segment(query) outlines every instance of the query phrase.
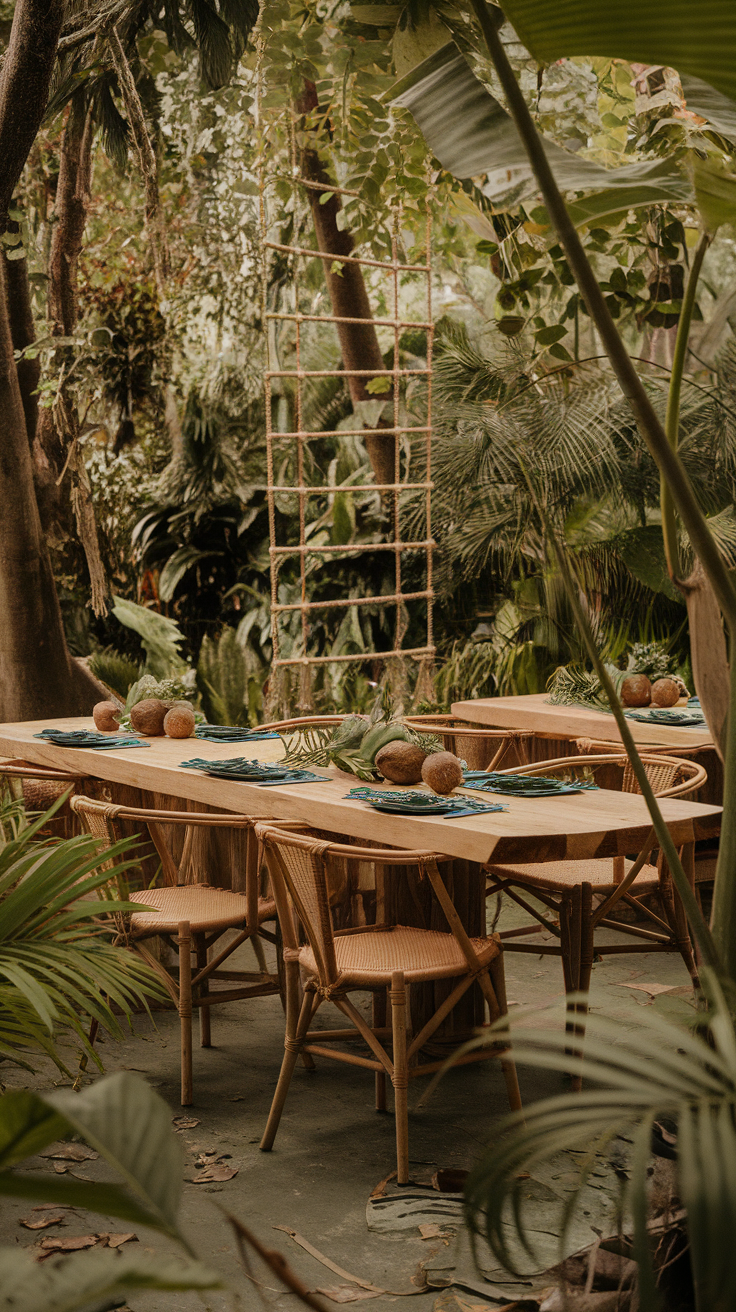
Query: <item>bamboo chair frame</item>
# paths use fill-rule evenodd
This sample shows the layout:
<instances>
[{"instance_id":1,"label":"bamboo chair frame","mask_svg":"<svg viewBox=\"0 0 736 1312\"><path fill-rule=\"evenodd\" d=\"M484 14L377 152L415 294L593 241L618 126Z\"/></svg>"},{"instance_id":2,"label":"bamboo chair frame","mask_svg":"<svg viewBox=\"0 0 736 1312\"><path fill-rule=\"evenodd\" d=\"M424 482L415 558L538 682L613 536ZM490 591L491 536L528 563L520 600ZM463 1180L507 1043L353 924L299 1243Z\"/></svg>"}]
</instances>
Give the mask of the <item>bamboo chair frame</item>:
<instances>
[{"instance_id":1,"label":"bamboo chair frame","mask_svg":"<svg viewBox=\"0 0 736 1312\"><path fill-rule=\"evenodd\" d=\"M561 956L566 994L588 993L595 956L656 951L679 952L695 986L699 977L684 910L661 851L653 867L648 859L658 846L653 828L633 863L620 856L598 860L501 864L489 863L486 897L503 892L532 915L536 924L500 934L506 951ZM695 762L641 752L641 760L654 776L654 791L658 797L680 796L700 786L708 778L705 769ZM620 752L615 754L560 758L499 773L528 776L571 773L599 766L621 766L623 791L639 792L628 758ZM650 923L648 928L611 920L611 911L622 900ZM598 944L594 938L598 927L613 929L639 941L622 944ZM577 1018L568 1020L568 1029L582 1036L587 1005L579 1000L568 1008ZM694 843L680 847L680 856L690 883L694 887ZM558 941L542 944L510 941L544 929ZM642 899L657 892L662 914L658 915ZM531 896L545 907L543 912L527 899ZM573 1077L573 1088L581 1088L580 1076Z\"/></svg>"},{"instance_id":2,"label":"bamboo chair frame","mask_svg":"<svg viewBox=\"0 0 736 1312\"><path fill-rule=\"evenodd\" d=\"M486 743L499 743L495 754L490 747L491 757L487 764L476 766L475 762L469 762L470 768L480 768L495 771L511 750L515 751L519 765L529 764L528 742L534 739L534 731L498 728L473 727L451 715L437 714L405 716L405 722L417 730L431 732L442 738L445 749L463 757L463 749L473 746L483 748Z\"/></svg>"},{"instance_id":3,"label":"bamboo chair frame","mask_svg":"<svg viewBox=\"0 0 736 1312\"><path fill-rule=\"evenodd\" d=\"M298 1055L306 1052L375 1071L376 1110L386 1111L386 1076L394 1086L398 1183L408 1183L408 1080L440 1070L443 1061L419 1062L419 1052L474 981L480 984L492 1022L507 1013L501 944L497 938L469 939L436 865L445 858L434 852L359 847L286 832L260 822L255 831L264 849L282 929L287 977L285 1052L261 1148L264 1152L272 1149ZM450 934L383 924L334 931L329 907L328 864L331 858L365 860L379 865L416 866L427 876L450 929ZM416 1036L407 1032L407 975L413 983L447 978L458 982ZM508 1044L502 1041L493 1048L467 1053L456 1059L459 1065L500 1055L511 1109L521 1108L516 1069L508 1053ZM324 1001L332 1001L351 1024L349 1029L312 1030L313 1020ZM373 992L373 1023L369 1026L349 999L349 992L367 990ZM371 1055L364 1056L325 1045L362 1038ZM298 924L305 933L309 947L299 946ZM391 1009L391 1026L386 1024L387 1002ZM300 991L300 967L306 978Z\"/></svg>"},{"instance_id":4,"label":"bamboo chair frame","mask_svg":"<svg viewBox=\"0 0 736 1312\"><path fill-rule=\"evenodd\" d=\"M61 791L52 797L42 795L36 798L23 790L24 805L32 810L44 810L62 795L65 785L69 785L70 794L89 780L89 776L85 773L42 766L21 760L9 759L0 761L0 778L20 780L21 784L26 780L30 786L34 782L39 782L43 794L43 784L55 784L60 786ZM41 831L40 836L69 838L75 831L74 818L69 805L70 797L67 798L50 823L50 828Z\"/></svg>"},{"instance_id":5,"label":"bamboo chair frame","mask_svg":"<svg viewBox=\"0 0 736 1312\"><path fill-rule=\"evenodd\" d=\"M192 1011L199 1010L201 1047L211 1047L211 1007L218 1004L283 992L281 977L268 971L261 939L278 944L277 934L264 928L264 922L277 919L275 900L259 897L260 851L253 833L256 818L244 815L144 809L75 796L70 805L89 831L111 845L120 837L115 824L123 820L145 825L161 861L163 887L131 893L132 900L151 906L151 913L140 911L117 921L118 941L140 956L159 978L179 1012L181 1036L181 1106L189 1106L193 1102L192 1039ZM244 894L200 884L179 884L179 874L196 828L238 830L246 833L245 888ZM234 951L249 940L257 958L257 972L222 968ZM178 865L162 833L165 825L186 825L185 847ZM168 968L143 945L146 939L160 937L178 958L178 968ZM210 950L230 928L239 933L209 960ZM236 987L212 990L214 981L228 981ZM283 821L286 827L304 828L299 822ZM192 972L192 952L196 953L196 969Z\"/></svg>"}]
</instances>

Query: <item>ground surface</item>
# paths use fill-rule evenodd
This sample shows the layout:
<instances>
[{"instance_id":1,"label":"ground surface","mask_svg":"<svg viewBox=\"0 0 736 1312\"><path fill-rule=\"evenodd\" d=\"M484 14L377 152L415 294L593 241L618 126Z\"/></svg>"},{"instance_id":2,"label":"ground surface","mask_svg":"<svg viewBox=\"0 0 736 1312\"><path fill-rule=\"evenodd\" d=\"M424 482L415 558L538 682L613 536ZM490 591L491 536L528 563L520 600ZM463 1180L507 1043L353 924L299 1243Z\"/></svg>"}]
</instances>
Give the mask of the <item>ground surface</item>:
<instances>
[{"instance_id":1,"label":"ground surface","mask_svg":"<svg viewBox=\"0 0 736 1312\"><path fill-rule=\"evenodd\" d=\"M188 1312L205 1307L213 1312L261 1306L261 1296L273 1307L298 1307L295 1297L276 1291L277 1280L258 1264L253 1272L267 1288L260 1293L243 1273L224 1209L238 1216L268 1247L278 1247L311 1291L346 1283L274 1226L296 1231L344 1270L389 1291L409 1291L419 1263L429 1263L432 1281L461 1289L484 1288L466 1249L452 1239L423 1239L413 1220L402 1230L396 1203L371 1223L391 1227L383 1232L368 1228L366 1208L371 1191L395 1166L393 1117L374 1112L371 1072L321 1060L315 1073L297 1069L273 1153L263 1155L258 1149L283 1051L283 1016L277 996L218 1007L213 1018L213 1049L194 1049L195 1103L185 1114L200 1123L181 1132L187 1162L182 1211L183 1226L199 1256L221 1271L230 1289L205 1295L141 1293L128 1298L131 1312ZM437 1167L471 1168L493 1139L494 1124L507 1110L504 1082L496 1062L459 1069L445 1077L428 1105L410 1115L410 1153L414 1180L428 1182ZM640 1007L652 1005L668 1013L684 1006L688 992L688 975L678 955L656 954L608 956L593 969L591 1005L629 1026L636 1025ZM169 1103L173 1117L180 1115L178 1020L172 1013L157 1013L155 1030L146 1018L136 1018L134 1035L119 1045L108 1040L101 1049L107 1070L139 1070ZM561 966L557 958L505 954L509 1003L544 1008L562 996ZM125 1222L71 1212L64 1225L35 1234L17 1224L32 1205L2 1198L0 1205L1 1242L30 1246L47 1236L126 1230ZM527 1068L519 1072L525 1102L565 1089L563 1077ZM195 1184L197 1155L215 1150L238 1174L222 1183ZM30 1078L3 1066L7 1087L51 1088L55 1071L49 1065ZM412 1312L429 1312L440 1294L438 1288L412 1297ZM139 1230L141 1245L157 1252L174 1249L158 1236ZM88 1178L106 1178L104 1165L91 1161L78 1170ZM387 1294L370 1301L377 1310L404 1301ZM422 1089L418 1081L410 1086L410 1107L418 1102ZM543 1205L550 1184L532 1182ZM669 986L669 992L649 994L646 984ZM505 910L501 925L511 926L517 912ZM49 1169L49 1162L31 1158L27 1167ZM602 1188L598 1211L611 1200ZM595 1196L588 1223L597 1220ZM488 1285L488 1293L504 1291Z\"/></svg>"}]
</instances>

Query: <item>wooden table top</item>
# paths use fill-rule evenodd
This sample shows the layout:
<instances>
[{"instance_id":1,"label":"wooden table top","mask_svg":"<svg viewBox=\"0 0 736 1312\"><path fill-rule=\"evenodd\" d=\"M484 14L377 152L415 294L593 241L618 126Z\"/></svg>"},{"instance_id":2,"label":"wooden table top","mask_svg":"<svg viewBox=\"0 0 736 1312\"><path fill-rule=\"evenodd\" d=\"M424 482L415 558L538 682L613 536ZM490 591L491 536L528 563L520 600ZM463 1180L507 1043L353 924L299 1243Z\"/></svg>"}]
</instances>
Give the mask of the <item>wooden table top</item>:
<instances>
[{"instance_id":1,"label":"wooden table top","mask_svg":"<svg viewBox=\"0 0 736 1312\"><path fill-rule=\"evenodd\" d=\"M479 862L496 861L579 859L630 853L640 850L652 825L644 801L637 795L602 790L549 798L504 798L483 794L488 801L503 801L506 811L454 819L391 815L375 812L359 800L346 800L344 795L361 781L336 769L315 771L324 777L317 783L260 787L250 783L221 779L180 767L180 762L195 757L214 760L235 757L272 761L280 759L284 749L279 738L251 743L212 743L196 739L174 740L165 737L146 739L150 747L104 751L58 747L33 736L44 728L94 728L91 718L0 724L0 755L66 770L246 814L301 820L336 833L402 847L432 849L447 855ZM661 800L662 811L677 844L718 834L721 808L674 798Z\"/></svg>"},{"instance_id":2,"label":"wooden table top","mask_svg":"<svg viewBox=\"0 0 736 1312\"><path fill-rule=\"evenodd\" d=\"M531 730L541 735L559 739L585 737L610 741L621 741L616 722L612 714L579 706L550 706L546 692L539 694L468 700L454 703L451 708L453 716L473 723L502 728ZM672 726L649 724L636 720L628 720L634 740L638 743L670 747L691 748L713 746L708 726Z\"/></svg>"}]
</instances>

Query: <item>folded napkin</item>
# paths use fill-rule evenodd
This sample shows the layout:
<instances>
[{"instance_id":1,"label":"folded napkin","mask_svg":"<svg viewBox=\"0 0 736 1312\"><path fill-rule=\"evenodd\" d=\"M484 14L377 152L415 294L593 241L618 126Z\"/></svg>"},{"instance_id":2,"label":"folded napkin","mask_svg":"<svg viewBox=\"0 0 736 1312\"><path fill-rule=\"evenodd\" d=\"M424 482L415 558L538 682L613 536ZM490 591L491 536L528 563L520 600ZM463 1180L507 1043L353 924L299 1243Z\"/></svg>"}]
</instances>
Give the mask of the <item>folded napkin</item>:
<instances>
[{"instance_id":1,"label":"folded napkin","mask_svg":"<svg viewBox=\"0 0 736 1312\"><path fill-rule=\"evenodd\" d=\"M584 781L566 781L554 777L538 776L506 775L495 772L473 771L465 771L463 777L465 787L477 790L524 797L539 797L593 790L599 788L595 783Z\"/></svg>"},{"instance_id":2,"label":"folded napkin","mask_svg":"<svg viewBox=\"0 0 736 1312\"><path fill-rule=\"evenodd\" d=\"M148 747L151 745L136 737L110 734L106 734L83 730L66 731L51 729L46 729L33 736L58 746L102 750L110 750L118 748L135 748Z\"/></svg>"},{"instance_id":3,"label":"folded napkin","mask_svg":"<svg viewBox=\"0 0 736 1312\"><path fill-rule=\"evenodd\" d=\"M180 762L181 767L200 771L215 777L255 783L262 786L303 783L323 780L324 776L305 770L292 769L277 763L265 763L243 758L229 758L213 761L194 757L192 760Z\"/></svg>"},{"instance_id":4,"label":"folded napkin","mask_svg":"<svg viewBox=\"0 0 736 1312\"><path fill-rule=\"evenodd\" d=\"M428 815L444 818L454 818L459 816L503 811L507 809L503 804L497 803L493 804L470 798L462 797L453 798L423 793L414 793L407 791L355 788L345 795L345 799L364 801L376 808L392 811L397 814Z\"/></svg>"},{"instance_id":5,"label":"folded napkin","mask_svg":"<svg viewBox=\"0 0 736 1312\"><path fill-rule=\"evenodd\" d=\"M245 742L279 738L279 734L275 732L262 732L258 730L235 726L224 726L204 724L197 726L194 736L198 739L216 742Z\"/></svg>"},{"instance_id":6,"label":"folded napkin","mask_svg":"<svg viewBox=\"0 0 736 1312\"><path fill-rule=\"evenodd\" d=\"M705 717L700 709L650 708L641 711L631 710L625 711L626 717L640 722L677 726L702 726L706 724Z\"/></svg>"}]
</instances>

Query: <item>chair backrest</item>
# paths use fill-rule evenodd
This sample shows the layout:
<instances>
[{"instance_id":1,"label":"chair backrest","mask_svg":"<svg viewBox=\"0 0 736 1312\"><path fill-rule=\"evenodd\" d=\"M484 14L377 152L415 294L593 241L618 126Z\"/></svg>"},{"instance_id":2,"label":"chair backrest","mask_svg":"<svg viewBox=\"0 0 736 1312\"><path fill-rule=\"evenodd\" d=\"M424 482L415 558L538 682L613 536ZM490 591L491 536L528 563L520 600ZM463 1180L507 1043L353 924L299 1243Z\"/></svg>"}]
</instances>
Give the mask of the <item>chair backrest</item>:
<instances>
[{"instance_id":1,"label":"chair backrest","mask_svg":"<svg viewBox=\"0 0 736 1312\"><path fill-rule=\"evenodd\" d=\"M468 768L496 770L510 751L515 751L518 763L528 761L527 743L534 738L534 731L484 727L469 724L450 715L435 714L407 715L404 721L417 730L437 735L442 739L444 748L467 760Z\"/></svg>"},{"instance_id":2,"label":"chair backrest","mask_svg":"<svg viewBox=\"0 0 736 1312\"><path fill-rule=\"evenodd\" d=\"M588 773L594 775L610 766L617 767L618 785L620 792L639 793L640 789L629 759L623 752L613 753L557 758L529 766L519 767L498 772L502 774L541 775L572 775ZM694 791L707 781L707 773L702 765L694 761L644 752L639 753L654 794L660 798L685 795Z\"/></svg>"},{"instance_id":3,"label":"chair backrest","mask_svg":"<svg viewBox=\"0 0 736 1312\"><path fill-rule=\"evenodd\" d=\"M324 840L308 835L287 832L268 823L257 823L255 827L257 835L264 848L276 900L285 946L292 951L298 947L291 917L289 899L306 934L315 957L320 983L326 986L334 985L338 975L334 945L334 933L329 901L328 862L333 858L345 858L370 861L378 865L418 865L447 859L430 850L418 850L366 848Z\"/></svg>"},{"instance_id":4,"label":"chair backrest","mask_svg":"<svg viewBox=\"0 0 736 1312\"><path fill-rule=\"evenodd\" d=\"M258 732L266 731L279 733L290 730L308 727L323 727L339 725L346 718L346 714L330 714L328 715L314 715L261 724L256 726Z\"/></svg>"}]
</instances>

